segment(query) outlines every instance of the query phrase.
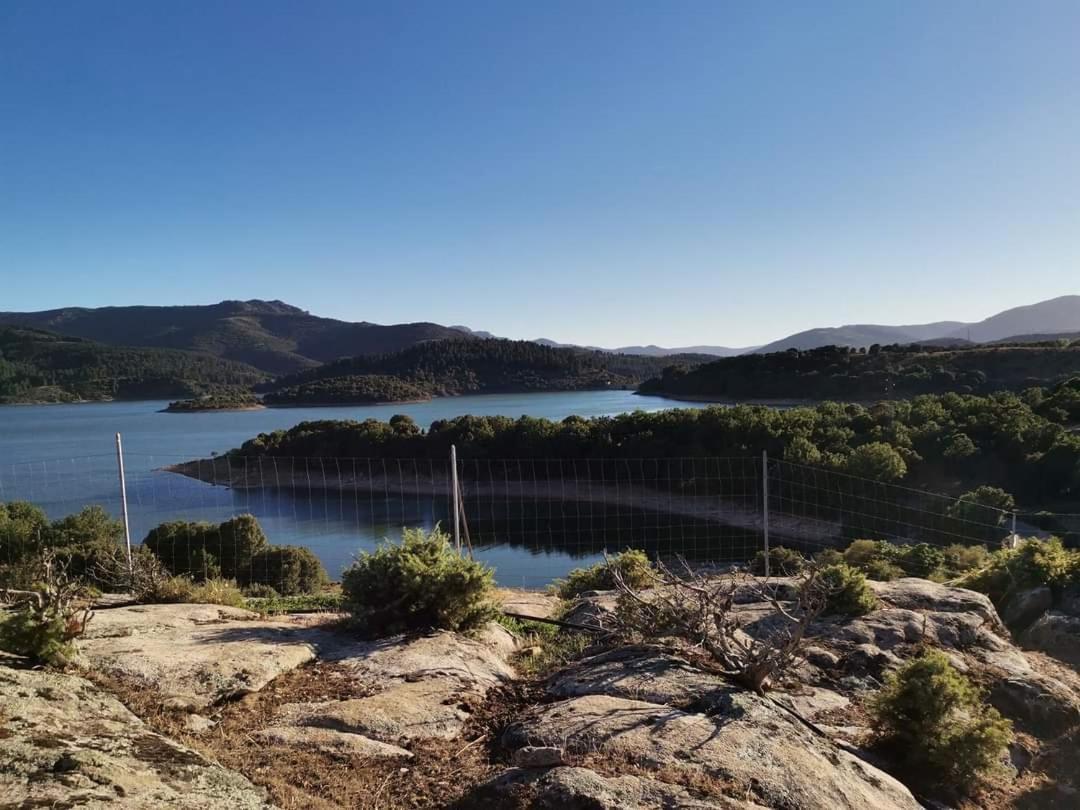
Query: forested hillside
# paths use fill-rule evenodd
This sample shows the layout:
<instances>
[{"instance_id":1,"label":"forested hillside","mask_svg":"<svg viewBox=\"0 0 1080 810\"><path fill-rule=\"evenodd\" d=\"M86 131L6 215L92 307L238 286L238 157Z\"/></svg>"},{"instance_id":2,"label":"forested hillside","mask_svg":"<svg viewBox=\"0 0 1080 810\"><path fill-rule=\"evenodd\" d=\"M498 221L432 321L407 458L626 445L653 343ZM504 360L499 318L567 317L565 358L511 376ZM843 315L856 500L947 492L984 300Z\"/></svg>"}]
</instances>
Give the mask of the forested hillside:
<instances>
[{"instance_id":1,"label":"forested hillside","mask_svg":"<svg viewBox=\"0 0 1080 810\"><path fill-rule=\"evenodd\" d=\"M532 342L496 339L456 339L422 343L392 354L353 357L275 380L265 399L269 403L286 401L315 403L326 402L371 401L367 394L385 388L395 399L412 399L421 396L439 396L486 392L580 390L635 386L643 379L658 372L674 359L610 354L605 352L549 347ZM688 365L710 359L699 355L686 355L673 358ZM387 389L387 378L394 378L405 386L393 391ZM378 386L364 379L372 376L379 378ZM350 392L359 392L360 399L350 400Z\"/></svg>"},{"instance_id":2,"label":"forested hillside","mask_svg":"<svg viewBox=\"0 0 1080 810\"><path fill-rule=\"evenodd\" d=\"M347 356L395 351L422 341L464 336L457 330L431 323L383 325L364 322L355 323L314 316L300 309L278 301L226 301L207 306L137 306L94 308L69 308L30 313L0 313L0 324L25 326L88 339L111 345L169 348L199 351L248 364L272 374L285 374Z\"/></svg>"},{"instance_id":3,"label":"forested hillside","mask_svg":"<svg viewBox=\"0 0 1080 810\"><path fill-rule=\"evenodd\" d=\"M250 387L267 379L266 374L250 366L206 354L175 350L112 347L82 339L65 337L37 330L0 327L0 403L41 401L64 402L83 400L183 397L195 396L234 386Z\"/></svg>"},{"instance_id":4,"label":"forested hillside","mask_svg":"<svg viewBox=\"0 0 1080 810\"><path fill-rule=\"evenodd\" d=\"M836 346L725 358L692 368L673 366L640 387L641 393L720 399L740 399L751 398L869 400L933 393L988 393L1001 390L1019 391L1030 387L1051 385L1080 374L1080 342L1057 341L1037 344L940 348L914 345L873 347L866 351Z\"/></svg>"}]
</instances>

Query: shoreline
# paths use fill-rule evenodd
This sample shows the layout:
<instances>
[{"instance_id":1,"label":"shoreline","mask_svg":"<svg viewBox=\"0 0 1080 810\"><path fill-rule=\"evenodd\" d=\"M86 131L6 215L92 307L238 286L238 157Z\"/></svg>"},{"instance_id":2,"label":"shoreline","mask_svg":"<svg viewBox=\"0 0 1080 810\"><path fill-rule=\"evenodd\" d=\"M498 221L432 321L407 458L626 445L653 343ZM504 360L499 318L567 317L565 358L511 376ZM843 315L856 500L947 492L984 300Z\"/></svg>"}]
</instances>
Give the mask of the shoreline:
<instances>
[{"instance_id":1,"label":"shoreline","mask_svg":"<svg viewBox=\"0 0 1080 810\"><path fill-rule=\"evenodd\" d=\"M159 413L185 414L190 413L229 412L256 411L265 410L267 406L258 403L256 404L217 408L213 407L201 408L191 408L173 409L169 407L164 408L157 411Z\"/></svg>"}]
</instances>

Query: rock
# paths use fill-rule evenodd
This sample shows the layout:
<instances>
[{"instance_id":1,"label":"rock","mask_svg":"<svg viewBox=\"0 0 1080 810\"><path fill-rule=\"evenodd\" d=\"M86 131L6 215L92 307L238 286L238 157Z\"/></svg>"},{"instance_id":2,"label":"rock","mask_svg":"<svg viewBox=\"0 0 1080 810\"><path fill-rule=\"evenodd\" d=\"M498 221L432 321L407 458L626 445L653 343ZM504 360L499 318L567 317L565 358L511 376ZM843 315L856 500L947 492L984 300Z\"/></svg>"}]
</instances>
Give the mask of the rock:
<instances>
[{"instance_id":1,"label":"rock","mask_svg":"<svg viewBox=\"0 0 1080 810\"><path fill-rule=\"evenodd\" d=\"M254 732L255 737L272 745L292 747L308 750L315 750L338 755L348 755L385 760L407 760L413 757L412 753L400 747L371 739L359 734L328 728L285 726L273 726Z\"/></svg>"},{"instance_id":2,"label":"rock","mask_svg":"<svg viewBox=\"0 0 1080 810\"><path fill-rule=\"evenodd\" d=\"M902 578L888 582L868 581L876 594L887 606L914 611L928 611L942 613L960 613L978 617L988 629L1005 637L1009 635L990 599L985 595L971 590L947 586L917 578Z\"/></svg>"},{"instance_id":3,"label":"rock","mask_svg":"<svg viewBox=\"0 0 1080 810\"><path fill-rule=\"evenodd\" d=\"M712 692L731 690L731 685L721 677L704 672L682 659L648 646L628 646L605 652L566 666L549 679L547 689L550 694L560 697L571 697L600 694L666 704L684 706L706 700Z\"/></svg>"},{"instance_id":4,"label":"rock","mask_svg":"<svg viewBox=\"0 0 1080 810\"><path fill-rule=\"evenodd\" d=\"M532 618L550 618L559 608L561 604L560 598L548 592L511 589L499 589L497 597L504 611Z\"/></svg>"},{"instance_id":5,"label":"rock","mask_svg":"<svg viewBox=\"0 0 1080 810\"><path fill-rule=\"evenodd\" d=\"M1057 659L1075 666L1080 666L1080 618L1056 611L1048 611L1022 634L1020 640L1024 646L1039 650Z\"/></svg>"},{"instance_id":6,"label":"rock","mask_svg":"<svg viewBox=\"0 0 1080 810\"><path fill-rule=\"evenodd\" d=\"M847 709L850 705L850 699L834 691L818 687L807 687L798 692L787 693L779 692L772 693L773 699L788 707L807 720L814 721L827 714Z\"/></svg>"},{"instance_id":7,"label":"rock","mask_svg":"<svg viewBox=\"0 0 1080 810\"><path fill-rule=\"evenodd\" d=\"M0 803L5 807L153 808L164 807L197 810L208 808L269 809L264 793L242 776L209 761L193 751L150 730L121 704L80 677L53 673L0 667Z\"/></svg>"},{"instance_id":8,"label":"rock","mask_svg":"<svg viewBox=\"0 0 1080 810\"><path fill-rule=\"evenodd\" d=\"M513 758L513 764L520 768L546 768L564 765L564 752L560 747L525 746L514 751Z\"/></svg>"},{"instance_id":9,"label":"rock","mask_svg":"<svg viewBox=\"0 0 1080 810\"><path fill-rule=\"evenodd\" d=\"M1015 720L1035 734L1044 737L1055 737L1080 723L1080 698L1059 682L1032 674L1024 678L1009 678L998 681L989 692L989 702L1007 717Z\"/></svg>"},{"instance_id":10,"label":"rock","mask_svg":"<svg viewBox=\"0 0 1080 810\"><path fill-rule=\"evenodd\" d=\"M211 730L217 726L216 722L201 715L195 714L190 714L185 716L184 721L184 728L189 732L196 735L203 734Z\"/></svg>"},{"instance_id":11,"label":"rock","mask_svg":"<svg viewBox=\"0 0 1080 810\"><path fill-rule=\"evenodd\" d=\"M290 619L263 620L247 610L211 605L144 605L99 611L88 625L86 634L77 641L81 664L95 670L130 677L180 703L185 700L189 711L197 711L233 696L259 690L272 679L313 659L320 644L332 635L312 624Z\"/></svg>"},{"instance_id":12,"label":"rock","mask_svg":"<svg viewBox=\"0 0 1080 810\"><path fill-rule=\"evenodd\" d=\"M798 807L802 810L827 810L864 808L918 810L918 804L903 784L818 735L771 701L751 693L734 689L713 695L706 714L693 714L657 704L599 694L580 697L538 707L531 716L508 728L503 741L514 748L526 745L564 746L568 753L607 755L616 760L628 759L651 769L668 768L702 771L715 779L735 781L737 791L753 791L766 806Z\"/></svg>"},{"instance_id":13,"label":"rock","mask_svg":"<svg viewBox=\"0 0 1080 810\"><path fill-rule=\"evenodd\" d=\"M1007 626L1015 633L1020 633L1034 622L1053 605L1053 596L1049 587L1041 586L1035 588L1018 592L1010 597L1002 612L1002 618Z\"/></svg>"},{"instance_id":14,"label":"rock","mask_svg":"<svg viewBox=\"0 0 1080 810\"><path fill-rule=\"evenodd\" d=\"M277 727L328 729L392 745L419 739L451 739L459 736L470 716L471 707L479 703L490 689L514 676L507 659L514 649L514 637L494 623L476 638L468 638L449 632L439 632L417 638L397 637L371 642L360 642L342 638L321 649L321 656L346 668L355 677L381 686L381 691L368 697L287 705L280 707L274 721Z\"/></svg>"},{"instance_id":15,"label":"rock","mask_svg":"<svg viewBox=\"0 0 1080 810\"><path fill-rule=\"evenodd\" d=\"M459 735L470 714L461 707L468 694L477 697L479 693L465 693L458 681L435 679L394 684L378 694L363 698L305 704L287 704L279 709L277 720L300 726L318 726L361 735L388 742L426 738L452 739Z\"/></svg>"},{"instance_id":16,"label":"rock","mask_svg":"<svg viewBox=\"0 0 1080 810\"><path fill-rule=\"evenodd\" d=\"M804 658L811 664L821 669L833 669L837 667L840 661L840 656L835 653L823 648L815 646L807 646L803 652Z\"/></svg>"},{"instance_id":17,"label":"rock","mask_svg":"<svg viewBox=\"0 0 1080 810\"><path fill-rule=\"evenodd\" d=\"M612 592L603 592L594 596L583 596L578 598L562 617L566 622L594 627L608 627L611 623L611 617L614 613L617 605L617 596Z\"/></svg>"},{"instance_id":18,"label":"rock","mask_svg":"<svg viewBox=\"0 0 1080 810\"><path fill-rule=\"evenodd\" d=\"M1080 585L1072 585L1063 590L1059 603L1058 610L1063 613L1072 616L1080 617Z\"/></svg>"},{"instance_id":19,"label":"rock","mask_svg":"<svg viewBox=\"0 0 1080 810\"><path fill-rule=\"evenodd\" d=\"M691 810L765 810L758 805L721 796L699 799L693 798L685 788L637 776L605 777L583 767L558 767L550 770L513 770L503 773L477 790L477 807L486 804L495 807L527 805L518 803L524 794L530 793L528 807L538 810Z\"/></svg>"}]
</instances>

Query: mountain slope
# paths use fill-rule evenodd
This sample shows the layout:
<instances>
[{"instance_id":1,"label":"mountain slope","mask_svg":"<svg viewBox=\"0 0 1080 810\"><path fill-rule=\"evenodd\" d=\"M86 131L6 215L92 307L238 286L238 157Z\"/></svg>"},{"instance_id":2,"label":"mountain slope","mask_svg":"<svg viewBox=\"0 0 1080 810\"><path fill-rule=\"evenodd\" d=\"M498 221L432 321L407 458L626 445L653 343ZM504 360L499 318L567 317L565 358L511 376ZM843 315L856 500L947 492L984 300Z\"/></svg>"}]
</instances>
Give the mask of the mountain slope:
<instances>
[{"instance_id":1,"label":"mountain slope","mask_svg":"<svg viewBox=\"0 0 1080 810\"><path fill-rule=\"evenodd\" d=\"M168 349L117 347L32 329L0 327L0 402L89 400L188 397L236 386L250 387L266 380L267 375L256 368L208 354Z\"/></svg>"},{"instance_id":2,"label":"mountain slope","mask_svg":"<svg viewBox=\"0 0 1080 810\"><path fill-rule=\"evenodd\" d=\"M969 324L952 332L951 336L969 339L974 342L989 342L1026 335L1080 332L1080 295L1068 295L1006 310L977 323Z\"/></svg>"},{"instance_id":3,"label":"mountain slope","mask_svg":"<svg viewBox=\"0 0 1080 810\"><path fill-rule=\"evenodd\" d=\"M428 340L463 337L459 331L431 323L384 325L363 322L355 323L314 316L300 309L278 301L226 301L206 306L137 306L96 308L69 308L30 313L0 312L0 323L40 329L115 345L193 350L248 364L273 374L289 373L347 356L391 352Z\"/></svg>"},{"instance_id":4,"label":"mountain slope","mask_svg":"<svg viewBox=\"0 0 1080 810\"><path fill-rule=\"evenodd\" d=\"M924 341L952 334L964 325L960 322L946 321L929 324L894 326L867 324L857 324L834 327L817 328L797 333L754 350L756 353L765 354L793 349L805 350L828 345L859 347L881 344L907 343Z\"/></svg>"}]
</instances>

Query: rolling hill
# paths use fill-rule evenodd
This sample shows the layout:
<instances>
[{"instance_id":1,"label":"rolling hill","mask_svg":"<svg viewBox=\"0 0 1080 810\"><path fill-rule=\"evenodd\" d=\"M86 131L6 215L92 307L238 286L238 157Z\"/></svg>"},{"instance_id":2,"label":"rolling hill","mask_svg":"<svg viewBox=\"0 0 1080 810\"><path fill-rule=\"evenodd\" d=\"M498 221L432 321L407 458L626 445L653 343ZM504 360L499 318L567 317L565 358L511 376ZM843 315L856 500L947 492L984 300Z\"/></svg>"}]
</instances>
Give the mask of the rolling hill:
<instances>
[{"instance_id":1,"label":"rolling hill","mask_svg":"<svg viewBox=\"0 0 1080 810\"><path fill-rule=\"evenodd\" d=\"M135 346L197 351L253 366L271 374L286 374L344 357L392 352L428 340L462 338L461 331L427 322L387 325L364 322L355 323L314 316L305 311L279 301L251 300L192 306L133 306L94 308L68 308L29 313L0 312L0 325L20 326L49 331L115 346Z\"/></svg>"},{"instance_id":2,"label":"rolling hill","mask_svg":"<svg viewBox=\"0 0 1080 810\"><path fill-rule=\"evenodd\" d=\"M32 329L0 327L0 403L21 402L63 402L90 400L190 397L237 387L248 388L266 380L269 375L251 366L203 353L169 349L114 347L79 338L67 337Z\"/></svg>"}]
</instances>

